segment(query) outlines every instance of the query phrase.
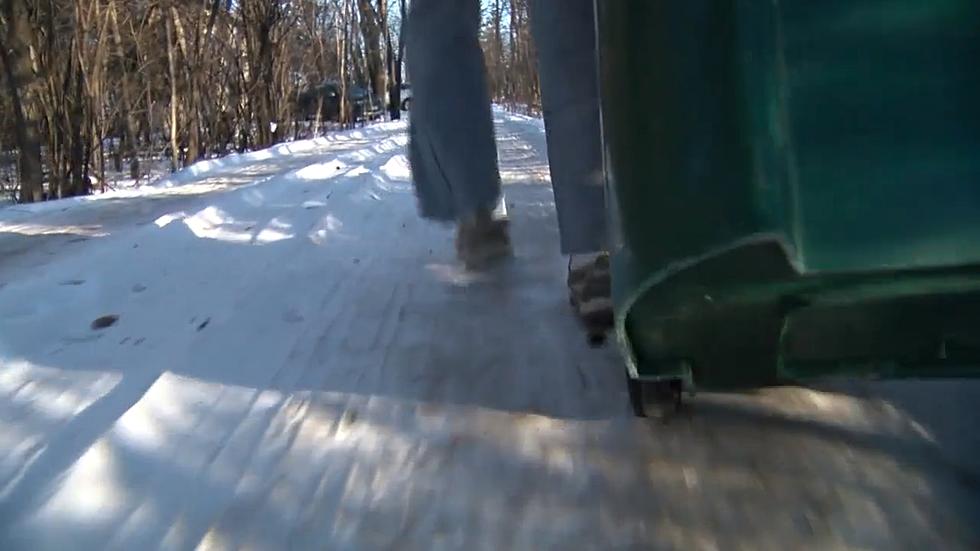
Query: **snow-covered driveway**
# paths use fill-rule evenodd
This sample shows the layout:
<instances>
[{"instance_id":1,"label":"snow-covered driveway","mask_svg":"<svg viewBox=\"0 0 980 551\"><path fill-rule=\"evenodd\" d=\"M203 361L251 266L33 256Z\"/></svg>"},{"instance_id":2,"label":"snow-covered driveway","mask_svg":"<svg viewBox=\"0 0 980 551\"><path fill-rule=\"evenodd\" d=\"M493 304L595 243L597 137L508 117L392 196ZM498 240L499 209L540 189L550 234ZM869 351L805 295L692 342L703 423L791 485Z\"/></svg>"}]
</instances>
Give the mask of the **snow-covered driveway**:
<instances>
[{"instance_id":1,"label":"snow-covered driveway","mask_svg":"<svg viewBox=\"0 0 980 551\"><path fill-rule=\"evenodd\" d=\"M405 125L387 123L200 167L150 191L0 211L0 549L453 549L760 548L843 547L956 549L980 546L980 438L974 428L979 385L956 382L837 385L819 391L791 388L740 396L699 396L689 414L667 425L631 419L616 351L588 349L567 305L540 121L496 113L501 163L517 258L496 272L476 278L454 266L451 230L418 219L404 154ZM92 329L94 319L119 316L109 328Z\"/></svg>"}]
</instances>

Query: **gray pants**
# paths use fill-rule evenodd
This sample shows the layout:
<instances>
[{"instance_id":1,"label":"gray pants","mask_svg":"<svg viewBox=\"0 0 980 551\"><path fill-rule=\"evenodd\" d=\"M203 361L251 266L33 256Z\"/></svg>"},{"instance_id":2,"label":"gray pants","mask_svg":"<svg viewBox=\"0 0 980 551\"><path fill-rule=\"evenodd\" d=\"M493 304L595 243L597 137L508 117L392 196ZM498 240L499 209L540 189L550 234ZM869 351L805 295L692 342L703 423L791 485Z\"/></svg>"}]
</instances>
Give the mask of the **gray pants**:
<instances>
[{"instance_id":1,"label":"gray pants","mask_svg":"<svg viewBox=\"0 0 980 551\"><path fill-rule=\"evenodd\" d=\"M409 156L422 216L436 220L455 221L480 209L494 208L501 194L487 77L478 37L480 20L479 0L414 0L407 24L406 62L413 89ZM551 175L558 213L562 252L570 254L592 252L605 248L605 216L599 120L599 105L595 55L593 0L531 0L531 25L538 51L543 107Z\"/></svg>"}]
</instances>

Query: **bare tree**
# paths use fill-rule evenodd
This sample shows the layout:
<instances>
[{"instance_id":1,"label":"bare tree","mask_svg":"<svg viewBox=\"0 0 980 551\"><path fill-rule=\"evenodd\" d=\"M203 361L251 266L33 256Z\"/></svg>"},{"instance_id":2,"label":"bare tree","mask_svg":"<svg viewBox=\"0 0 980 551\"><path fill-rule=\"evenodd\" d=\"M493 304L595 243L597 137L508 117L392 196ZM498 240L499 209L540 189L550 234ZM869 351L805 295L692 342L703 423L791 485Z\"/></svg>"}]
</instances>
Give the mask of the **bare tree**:
<instances>
[{"instance_id":1,"label":"bare tree","mask_svg":"<svg viewBox=\"0 0 980 551\"><path fill-rule=\"evenodd\" d=\"M42 180L41 151L36 132L37 125L25 107L25 101L32 75L26 38L30 33L27 9L24 0L5 0L3 4L2 22L5 32L0 35L0 63L2 63L13 115L14 131L19 152L20 202L33 202L43 200Z\"/></svg>"},{"instance_id":2,"label":"bare tree","mask_svg":"<svg viewBox=\"0 0 980 551\"><path fill-rule=\"evenodd\" d=\"M485 56L491 95L496 101L508 104L513 108L535 111L540 108L540 90L536 65L536 54L529 26L529 0L493 0L484 3L484 25L481 37Z\"/></svg>"},{"instance_id":3,"label":"bare tree","mask_svg":"<svg viewBox=\"0 0 980 551\"><path fill-rule=\"evenodd\" d=\"M379 9L376 10L371 0L358 0L360 30L364 48L363 57L365 61L366 76L370 83L369 90L374 97L380 98L384 97L386 88L386 75L381 44L382 34L382 16L385 12L384 5L384 0L379 0Z\"/></svg>"},{"instance_id":4,"label":"bare tree","mask_svg":"<svg viewBox=\"0 0 980 551\"><path fill-rule=\"evenodd\" d=\"M348 126L364 115L354 90L367 89L372 97L385 102L391 119L401 116L407 0L61 0L0 0L0 61L5 93L0 100L0 139L16 148L19 197L23 202L88 193L95 176L105 190L111 166L120 173L126 159L130 178L139 179L146 163L155 158L176 170L201 158L235 148L239 150L266 146L286 138L321 132L324 122ZM527 27L527 0L489 0L485 2L483 38L491 92L496 101L533 107L538 104L533 45Z\"/></svg>"}]
</instances>

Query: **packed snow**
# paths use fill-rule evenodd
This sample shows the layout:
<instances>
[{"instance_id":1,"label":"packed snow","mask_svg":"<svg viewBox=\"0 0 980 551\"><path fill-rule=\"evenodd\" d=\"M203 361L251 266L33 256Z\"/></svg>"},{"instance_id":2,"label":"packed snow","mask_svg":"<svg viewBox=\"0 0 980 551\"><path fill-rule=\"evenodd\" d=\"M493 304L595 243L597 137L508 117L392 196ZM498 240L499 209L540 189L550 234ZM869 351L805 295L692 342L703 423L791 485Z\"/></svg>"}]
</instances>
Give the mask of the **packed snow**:
<instances>
[{"instance_id":1,"label":"packed snow","mask_svg":"<svg viewBox=\"0 0 980 551\"><path fill-rule=\"evenodd\" d=\"M971 425L980 388L969 382L851 383L813 389L782 388L745 395L698 395L686 414L667 424L629 417L621 360L614 349L590 349L567 304L541 120L496 111L502 180L516 248L514 261L488 274L467 274L454 261L451 228L419 220L411 187L405 123L391 122L201 163L149 186L75 199L0 209L0 549L482 549L975 548L980 542L980 439Z\"/></svg>"}]
</instances>

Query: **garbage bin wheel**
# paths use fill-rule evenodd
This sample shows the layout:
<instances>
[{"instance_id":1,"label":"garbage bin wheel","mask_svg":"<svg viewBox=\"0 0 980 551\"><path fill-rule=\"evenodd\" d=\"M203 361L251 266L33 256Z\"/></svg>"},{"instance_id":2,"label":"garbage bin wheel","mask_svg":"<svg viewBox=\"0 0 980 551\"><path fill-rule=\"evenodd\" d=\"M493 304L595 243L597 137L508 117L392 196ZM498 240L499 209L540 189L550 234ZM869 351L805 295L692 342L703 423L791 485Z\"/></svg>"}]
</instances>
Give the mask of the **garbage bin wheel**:
<instances>
[{"instance_id":1,"label":"garbage bin wheel","mask_svg":"<svg viewBox=\"0 0 980 551\"><path fill-rule=\"evenodd\" d=\"M683 384L681 379L673 379L653 381L645 381L633 378L627 373L627 388L633 413L638 417L651 417L667 419L681 408Z\"/></svg>"}]
</instances>

